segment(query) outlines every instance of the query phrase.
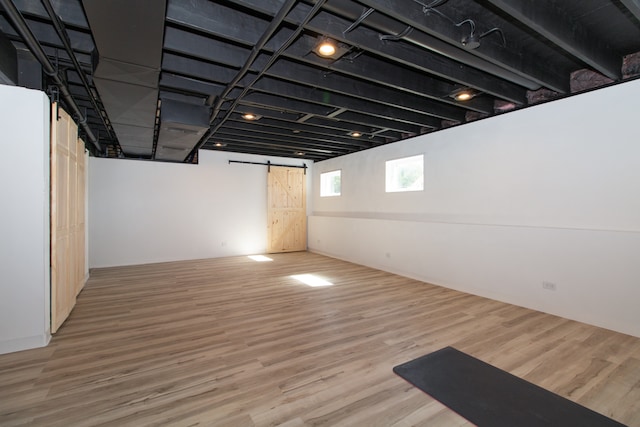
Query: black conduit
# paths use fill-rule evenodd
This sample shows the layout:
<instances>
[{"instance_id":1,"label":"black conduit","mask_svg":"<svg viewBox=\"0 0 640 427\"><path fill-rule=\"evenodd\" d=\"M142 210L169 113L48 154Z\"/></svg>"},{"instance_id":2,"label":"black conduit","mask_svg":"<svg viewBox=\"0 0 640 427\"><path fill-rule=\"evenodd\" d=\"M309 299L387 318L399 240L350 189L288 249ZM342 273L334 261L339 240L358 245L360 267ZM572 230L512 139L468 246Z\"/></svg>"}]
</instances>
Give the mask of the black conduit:
<instances>
[{"instance_id":1,"label":"black conduit","mask_svg":"<svg viewBox=\"0 0 640 427\"><path fill-rule=\"evenodd\" d=\"M0 3L6 11L11 22L30 50L43 67L46 74L52 77L55 83L58 87L66 102L78 119L80 125L83 129L91 142L100 153L104 151L87 123L86 117L83 115L64 82L60 77L57 71L48 58L42 47L29 28L21 14L11 0L0 0Z\"/></svg>"},{"instance_id":2,"label":"black conduit","mask_svg":"<svg viewBox=\"0 0 640 427\"><path fill-rule=\"evenodd\" d=\"M218 114L226 96L230 93L238 82L244 77L257 56L268 41L273 35L284 20L286 16L298 0L288 0L281 8L274 17L265 31L254 47L250 55L243 66L238 72L233 80L227 85L225 89L218 98L214 105L209 124L213 124ZM197 143L186 159L190 159L209 138L213 133L210 128L203 136L198 144Z\"/></svg>"},{"instance_id":3,"label":"black conduit","mask_svg":"<svg viewBox=\"0 0 640 427\"><path fill-rule=\"evenodd\" d=\"M252 50L250 55L245 62L243 66L238 72L232 81L228 83L225 89L219 97L213 108L213 110L210 121L210 125L213 123L219 112L224 99L233 89L238 82L244 77L261 50L279 27L290 10L295 4L297 0L290 0L285 3L274 17L265 31Z\"/></svg>"},{"instance_id":4,"label":"black conduit","mask_svg":"<svg viewBox=\"0 0 640 427\"><path fill-rule=\"evenodd\" d=\"M248 92L256 81L262 77L275 61L289 46L299 35L303 30L303 28L320 9L325 4L326 0L318 0L298 27L282 46L272 55L270 59L250 84L245 87L242 92L235 100L225 115L216 126L205 133L200 141L186 158L189 159L193 157L200 147L204 145L211 136L224 124L240 101ZM283 22L286 16L297 0L291 0L282 6L277 15L275 15L268 28L263 34L245 63L232 82L228 84L225 90L220 96L215 106L209 124L213 124L218 115L225 96L228 94L247 72L260 51Z\"/></svg>"},{"instance_id":5,"label":"black conduit","mask_svg":"<svg viewBox=\"0 0 640 427\"><path fill-rule=\"evenodd\" d=\"M70 43L69 38L63 23L55 11L50 1L51 0L41 0L42 3L52 21L52 23L64 47L74 66L75 70L79 76L94 109L101 119L104 126L107 130L111 139L116 140L118 139L114 136L109 125L102 114L102 109L98 104L91 90L90 85L82 68L77 60Z\"/></svg>"}]
</instances>

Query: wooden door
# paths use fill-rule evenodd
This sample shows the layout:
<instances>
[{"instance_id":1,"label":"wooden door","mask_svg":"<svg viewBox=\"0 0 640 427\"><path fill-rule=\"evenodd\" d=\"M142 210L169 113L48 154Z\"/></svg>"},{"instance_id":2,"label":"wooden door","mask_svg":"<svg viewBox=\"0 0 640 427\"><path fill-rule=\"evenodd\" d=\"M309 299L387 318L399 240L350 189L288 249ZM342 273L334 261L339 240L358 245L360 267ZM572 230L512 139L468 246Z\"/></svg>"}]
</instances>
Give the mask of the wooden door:
<instances>
[{"instance_id":1,"label":"wooden door","mask_svg":"<svg viewBox=\"0 0 640 427\"><path fill-rule=\"evenodd\" d=\"M53 103L52 107L51 130L51 332L55 333L62 323L66 319L75 303L75 293L68 290L71 279L67 261L71 250L71 231L69 227L69 162L70 158L69 145L70 134L74 129L70 126L73 122L65 112Z\"/></svg>"},{"instance_id":2,"label":"wooden door","mask_svg":"<svg viewBox=\"0 0 640 427\"><path fill-rule=\"evenodd\" d=\"M51 215L51 332L55 333L69 315L76 302L76 297L84 285L85 243L85 187L84 143L77 136L77 126L67 113L53 104L51 124Z\"/></svg>"},{"instance_id":3,"label":"wooden door","mask_svg":"<svg viewBox=\"0 0 640 427\"><path fill-rule=\"evenodd\" d=\"M85 274L85 246L86 242L85 229L86 220L85 217L86 186L85 157L85 146L84 141L78 138L76 141L76 159L77 163L76 170L76 204L74 209L76 213L75 220L73 224L73 230L75 237L76 250L73 262L75 270L75 295L77 296L83 288L86 279Z\"/></svg>"},{"instance_id":4,"label":"wooden door","mask_svg":"<svg viewBox=\"0 0 640 427\"><path fill-rule=\"evenodd\" d=\"M306 221L306 184L305 169L285 167L270 166L268 176L268 240L267 249L269 253L303 251L307 248L306 236L307 232Z\"/></svg>"}]
</instances>

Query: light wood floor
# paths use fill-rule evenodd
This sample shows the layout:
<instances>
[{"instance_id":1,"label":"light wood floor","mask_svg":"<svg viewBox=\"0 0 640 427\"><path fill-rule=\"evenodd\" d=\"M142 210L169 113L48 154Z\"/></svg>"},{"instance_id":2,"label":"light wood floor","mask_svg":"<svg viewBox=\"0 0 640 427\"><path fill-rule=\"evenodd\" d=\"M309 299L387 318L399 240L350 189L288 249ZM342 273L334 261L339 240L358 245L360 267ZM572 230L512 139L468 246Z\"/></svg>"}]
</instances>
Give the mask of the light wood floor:
<instances>
[{"instance_id":1,"label":"light wood floor","mask_svg":"<svg viewBox=\"0 0 640 427\"><path fill-rule=\"evenodd\" d=\"M240 257L93 270L72 314L48 347L0 356L0 426L146 426L150 425L209 426L461 426L470 424L394 374L391 367L443 347L452 346L626 424L640 427L640 339L556 317L442 288L307 252L273 255L274 261L261 263ZM334 283L332 287L307 287L289 276L311 272Z\"/></svg>"}]
</instances>

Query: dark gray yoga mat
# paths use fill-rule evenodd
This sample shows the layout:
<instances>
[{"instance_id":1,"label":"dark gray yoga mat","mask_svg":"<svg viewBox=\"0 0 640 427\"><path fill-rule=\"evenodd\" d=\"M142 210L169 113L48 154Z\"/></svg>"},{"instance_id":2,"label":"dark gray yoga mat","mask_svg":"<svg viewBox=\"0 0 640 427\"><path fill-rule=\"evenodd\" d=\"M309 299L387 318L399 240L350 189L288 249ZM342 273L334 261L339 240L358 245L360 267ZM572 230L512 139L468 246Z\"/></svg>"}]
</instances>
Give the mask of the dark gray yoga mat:
<instances>
[{"instance_id":1,"label":"dark gray yoga mat","mask_svg":"<svg viewBox=\"0 0 640 427\"><path fill-rule=\"evenodd\" d=\"M578 427L619 427L624 425L576 403L457 350L450 346L400 365L393 368L394 372L479 427L543 427L547 426Z\"/></svg>"}]
</instances>

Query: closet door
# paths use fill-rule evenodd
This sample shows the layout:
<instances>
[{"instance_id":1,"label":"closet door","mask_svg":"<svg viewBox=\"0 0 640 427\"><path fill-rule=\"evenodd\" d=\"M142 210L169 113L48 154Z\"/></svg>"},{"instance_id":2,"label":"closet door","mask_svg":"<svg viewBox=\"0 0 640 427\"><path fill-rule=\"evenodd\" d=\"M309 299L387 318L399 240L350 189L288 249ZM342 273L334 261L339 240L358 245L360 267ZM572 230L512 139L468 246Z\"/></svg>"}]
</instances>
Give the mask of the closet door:
<instances>
[{"instance_id":1,"label":"closet door","mask_svg":"<svg viewBox=\"0 0 640 427\"><path fill-rule=\"evenodd\" d=\"M76 302L76 297L84 283L84 257L85 231L84 192L86 186L84 180L84 147L78 144L77 126L65 111L53 104L51 124L51 182L51 332L55 333L70 314Z\"/></svg>"},{"instance_id":2,"label":"closet door","mask_svg":"<svg viewBox=\"0 0 640 427\"><path fill-rule=\"evenodd\" d=\"M76 287L75 291L77 297L85 283L85 249L86 239L85 232L86 228L85 225L86 221L85 214L86 190L85 154L84 141L78 138L76 141L76 158L77 162L76 173L76 219L74 228L76 245L75 263L76 279Z\"/></svg>"}]
</instances>

